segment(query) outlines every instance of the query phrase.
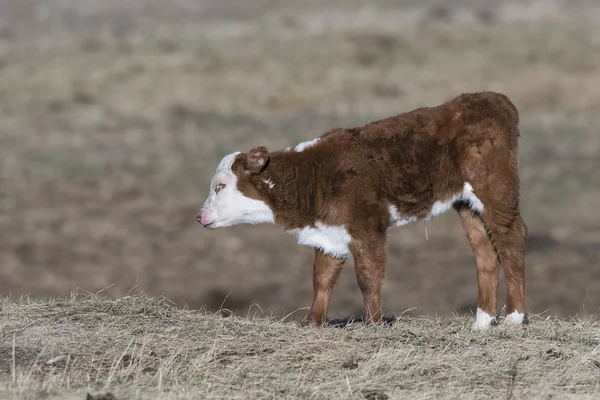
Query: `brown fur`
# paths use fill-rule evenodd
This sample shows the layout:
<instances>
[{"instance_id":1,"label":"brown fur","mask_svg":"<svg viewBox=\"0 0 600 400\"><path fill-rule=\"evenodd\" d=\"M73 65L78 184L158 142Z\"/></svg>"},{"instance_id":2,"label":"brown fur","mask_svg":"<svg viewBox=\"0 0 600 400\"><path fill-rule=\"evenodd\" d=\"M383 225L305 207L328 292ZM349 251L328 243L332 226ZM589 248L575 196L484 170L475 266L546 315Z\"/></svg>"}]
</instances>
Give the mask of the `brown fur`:
<instances>
[{"instance_id":1,"label":"brown fur","mask_svg":"<svg viewBox=\"0 0 600 400\"><path fill-rule=\"evenodd\" d=\"M459 204L455 205L473 250L478 272L479 292L478 306L492 316L496 314L496 299L498 280L498 260L503 264L508 290L506 302L507 314L516 311L525 314L524 255L527 230L519 211L518 142L518 112L506 95L490 92L463 94L439 106L419 109L350 129L335 129L324 134L318 142L300 152L292 150L269 153L265 147L259 147L238 156L232 167L238 178L238 189L248 197L265 201L273 211L276 222L286 230L311 226L317 221L330 225L344 225L352 238L350 249L355 260L357 280L364 297L366 320L381 321L380 290L386 267L386 234L390 221L388 204L394 204L402 216L427 217L435 201L447 201L462 189L465 182L471 183L474 192L484 205L484 212L480 215ZM314 324L325 322L330 292L337 278L341 263L317 251L315 259L314 287L315 291L310 317ZM265 180L273 182L275 186L271 189Z\"/></svg>"}]
</instances>

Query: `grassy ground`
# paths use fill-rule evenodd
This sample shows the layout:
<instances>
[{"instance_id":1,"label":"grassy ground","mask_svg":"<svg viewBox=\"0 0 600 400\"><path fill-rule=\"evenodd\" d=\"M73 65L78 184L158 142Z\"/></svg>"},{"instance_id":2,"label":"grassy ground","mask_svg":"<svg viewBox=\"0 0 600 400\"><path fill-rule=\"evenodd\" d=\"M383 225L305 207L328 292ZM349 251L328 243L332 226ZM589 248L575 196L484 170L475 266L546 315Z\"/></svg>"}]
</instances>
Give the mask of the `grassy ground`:
<instances>
[{"instance_id":1,"label":"grassy ground","mask_svg":"<svg viewBox=\"0 0 600 400\"><path fill-rule=\"evenodd\" d=\"M380 0L366 4L356 1L255 1L251 2L176 0L165 7L163 0L119 1L7 0L0 2L0 294L5 295L66 296L77 287L119 298L135 287L154 296L164 296L179 305L216 310L223 304L244 314L251 304L259 304L265 315L283 315L311 304L312 249L296 246L294 239L272 226L240 227L214 232L202 231L194 218L207 193L208 182L221 155L263 144L275 149L310 139L336 126L350 126L426 105L436 105L464 91L497 90L508 94L522 112L521 164L523 213L530 229L527 266L528 301L532 311L561 315L595 313L600 306L598 255L600 236L597 226L600 176L600 136L596 133L600 120L600 14L594 1L469 2L393 1ZM448 214L428 224L429 242L419 224L390 231L389 264L384 290L384 307L394 314L407 310L409 315L447 315L472 311L476 303L476 278L472 253L456 216ZM360 313L361 297L349 262L332 298L332 316Z\"/></svg>"},{"instance_id":2,"label":"grassy ground","mask_svg":"<svg viewBox=\"0 0 600 400\"><path fill-rule=\"evenodd\" d=\"M394 325L377 327L352 324L342 328L301 328L298 323L277 319L255 318L250 310L247 318L176 308L167 302L140 296L131 296L112 301L92 296L77 299L42 301L30 299L0 300L0 394L5 398L83 399L87 393L98 395L110 393L119 399L254 398L308 398L401 399L464 398L591 399L600 396L600 341L598 324L575 319L564 320L534 314L528 327L496 327L485 333L471 333L469 317L420 318L399 316Z\"/></svg>"}]
</instances>

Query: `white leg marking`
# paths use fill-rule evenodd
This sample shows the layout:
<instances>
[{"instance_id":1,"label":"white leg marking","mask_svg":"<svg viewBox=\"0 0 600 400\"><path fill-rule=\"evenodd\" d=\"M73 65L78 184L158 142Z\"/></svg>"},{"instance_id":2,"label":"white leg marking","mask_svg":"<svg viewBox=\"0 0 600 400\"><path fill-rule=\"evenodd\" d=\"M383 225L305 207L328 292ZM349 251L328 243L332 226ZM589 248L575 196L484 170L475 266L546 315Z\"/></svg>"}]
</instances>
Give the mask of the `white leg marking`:
<instances>
[{"instance_id":1,"label":"white leg marking","mask_svg":"<svg viewBox=\"0 0 600 400\"><path fill-rule=\"evenodd\" d=\"M320 139L321 138L317 138L312 140L303 142L297 145L294 149L296 152L300 152L309 147L312 146L317 143Z\"/></svg>"},{"instance_id":2,"label":"white leg marking","mask_svg":"<svg viewBox=\"0 0 600 400\"><path fill-rule=\"evenodd\" d=\"M490 328L495 318L479 308L477 308L476 317L476 319L472 326L472 329L477 330L484 330Z\"/></svg>"},{"instance_id":3,"label":"white leg marking","mask_svg":"<svg viewBox=\"0 0 600 400\"><path fill-rule=\"evenodd\" d=\"M307 226L301 229L296 229L287 231L296 235L299 244L309 246L320 249L326 254L337 258L347 257L350 253L349 245L351 238L344 226L329 226L317 221L314 227Z\"/></svg>"},{"instance_id":4,"label":"white leg marking","mask_svg":"<svg viewBox=\"0 0 600 400\"><path fill-rule=\"evenodd\" d=\"M517 311L514 311L514 312L506 316L504 323L510 325L519 325L523 324L525 316L524 314Z\"/></svg>"}]
</instances>

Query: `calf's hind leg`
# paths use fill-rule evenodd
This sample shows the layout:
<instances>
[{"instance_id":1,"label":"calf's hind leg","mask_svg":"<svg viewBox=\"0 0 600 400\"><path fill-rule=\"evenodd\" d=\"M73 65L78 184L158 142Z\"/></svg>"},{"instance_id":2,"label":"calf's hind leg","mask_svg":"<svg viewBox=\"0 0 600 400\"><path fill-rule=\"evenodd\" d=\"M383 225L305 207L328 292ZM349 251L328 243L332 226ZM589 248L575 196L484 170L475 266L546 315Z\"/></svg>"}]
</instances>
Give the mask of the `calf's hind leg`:
<instances>
[{"instance_id":1,"label":"calf's hind leg","mask_svg":"<svg viewBox=\"0 0 600 400\"><path fill-rule=\"evenodd\" d=\"M313 299L311 308L308 319L311 324L317 326L322 326L326 321L329 302L332 290L339 276L344 259L336 259L326 255L321 250L315 249L315 256L313 274Z\"/></svg>"},{"instance_id":2,"label":"calf's hind leg","mask_svg":"<svg viewBox=\"0 0 600 400\"><path fill-rule=\"evenodd\" d=\"M486 329L492 325L496 325L497 297L499 264L497 254L489 237L486 229L480 216L464 205L457 205L456 208L460 217L462 225L472 248L477 269L478 289L478 304L477 308L476 319L473 325L473 329Z\"/></svg>"},{"instance_id":3,"label":"calf's hind leg","mask_svg":"<svg viewBox=\"0 0 600 400\"><path fill-rule=\"evenodd\" d=\"M363 295L365 313L364 324L373 323L378 324L382 322L381 301L380 294L386 266L386 239L385 234L380 234L366 240L354 240L350 246L353 256L355 264L355 271L358 285Z\"/></svg>"},{"instance_id":4,"label":"calf's hind leg","mask_svg":"<svg viewBox=\"0 0 600 400\"><path fill-rule=\"evenodd\" d=\"M492 237L498 253L500 261L503 267L507 290L506 305L506 324L528 324L527 313L525 303L525 284L524 261L525 252L527 237L527 227L520 214L517 214L510 224L502 226L495 226L491 229Z\"/></svg>"}]
</instances>

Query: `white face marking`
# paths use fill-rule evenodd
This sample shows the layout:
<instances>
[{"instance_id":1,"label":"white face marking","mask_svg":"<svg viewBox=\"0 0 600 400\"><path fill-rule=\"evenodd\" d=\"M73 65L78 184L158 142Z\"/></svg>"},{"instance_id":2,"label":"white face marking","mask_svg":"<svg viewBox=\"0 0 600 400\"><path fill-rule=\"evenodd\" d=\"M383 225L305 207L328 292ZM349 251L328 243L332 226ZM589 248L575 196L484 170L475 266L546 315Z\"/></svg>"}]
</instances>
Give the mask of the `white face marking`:
<instances>
[{"instance_id":1,"label":"white face marking","mask_svg":"<svg viewBox=\"0 0 600 400\"><path fill-rule=\"evenodd\" d=\"M328 226L323 224L318 220L313 227L305 227L301 229L295 229L287 232L296 235L299 244L309 246L320 249L326 254L338 258L347 257L350 253L349 245L351 238L344 226Z\"/></svg>"},{"instance_id":2,"label":"white face marking","mask_svg":"<svg viewBox=\"0 0 600 400\"><path fill-rule=\"evenodd\" d=\"M390 221L389 226L400 226L408 224L417 221L417 218L413 216L414 217L404 217L400 215L396 206L392 204L388 204L388 208L390 215Z\"/></svg>"},{"instance_id":3,"label":"white face marking","mask_svg":"<svg viewBox=\"0 0 600 400\"><path fill-rule=\"evenodd\" d=\"M320 139L321 138L317 138L312 140L303 142L294 147L294 149L296 152L300 152L309 147L312 146L317 143Z\"/></svg>"},{"instance_id":4,"label":"white face marking","mask_svg":"<svg viewBox=\"0 0 600 400\"><path fill-rule=\"evenodd\" d=\"M492 326L492 322L496 319L495 318L479 308L477 308L476 317L476 319L472 326L473 331L474 330L483 330L487 329Z\"/></svg>"},{"instance_id":5,"label":"white face marking","mask_svg":"<svg viewBox=\"0 0 600 400\"><path fill-rule=\"evenodd\" d=\"M231 172L231 168L235 160L235 159L240 152L238 151L236 152L235 152L225 156L220 162L217 167L216 171L218 172L223 171L227 172Z\"/></svg>"},{"instance_id":6,"label":"white face marking","mask_svg":"<svg viewBox=\"0 0 600 400\"><path fill-rule=\"evenodd\" d=\"M218 166L215 174L211 181L209 195L202 207L201 213L207 215L206 220L211 224L206 227L213 229L230 226L242 223L256 224L261 223L274 223L274 214L268 205L262 201L248 198L241 193L237 187L237 176L232 172L231 167L239 151L224 157ZM217 191L217 187L222 184L226 185Z\"/></svg>"},{"instance_id":7,"label":"white face marking","mask_svg":"<svg viewBox=\"0 0 600 400\"><path fill-rule=\"evenodd\" d=\"M425 219L428 220L447 211L451 208L453 204L459 201L462 201L467 203L474 212L483 213L484 207L482 203L475 195L472 187L469 183L465 183L462 192L456 194L450 199L446 201L436 201L433 205L431 210L429 214Z\"/></svg>"},{"instance_id":8,"label":"white face marking","mask_svg":"<svg viewBox=\"0 0 600 400\"><path fill-rule=\"evenodd\" d=\"M504 324L511 325L519 325L523 324L525 316L524 314L517 311L515 311L508 315L507 315L504 321Z\"/></svg>"}]
</instances>

